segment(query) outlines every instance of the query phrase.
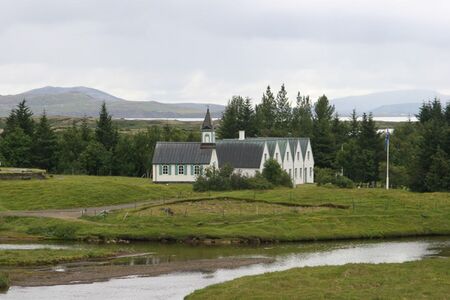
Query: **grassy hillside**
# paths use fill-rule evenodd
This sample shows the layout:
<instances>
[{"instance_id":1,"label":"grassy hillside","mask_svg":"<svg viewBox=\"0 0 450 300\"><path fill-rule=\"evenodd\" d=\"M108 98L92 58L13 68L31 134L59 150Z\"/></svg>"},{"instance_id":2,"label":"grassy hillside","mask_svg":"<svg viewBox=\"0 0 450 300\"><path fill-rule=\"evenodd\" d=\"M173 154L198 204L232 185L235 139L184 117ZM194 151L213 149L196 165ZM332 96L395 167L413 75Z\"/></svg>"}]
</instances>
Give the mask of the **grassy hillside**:
<instances>
[{"instance_id":1,"label":"grassy hillside","mask_svg":"<svg viewBox=\"0 0 450 300\"><path fill-rule=\"evenodd\" d=\"M63 208L80 207L90 207L114 204L128 203L140 201L165 198L190 197L196 195L192 191L192 186L187 184L156 185L152 183L147 179L124 177L77 176L60 175L44 180L32 180L24 181L20 180L0 181L0 210L29 210Z\"/></svg>"},{"instance_id":2,"label":"grassy hillside","mask_svg":"<svg viewBox=\"0 0 450 300\"><path fill-rule=\"evenodd\" d=\"M397 264L381 264L377 265L361 264L352 264L341 266L331 266L308 268L299 268L281 272L270 273L262 275L245 277L221 284L211 286L191 294L187 299L448 299L450 288L450 259L427 259L427 260Z\"/></svg>"},{"instance_id":3,"label":"grassy hillside","mask_svg":"<svg viewBox=\"0 0 450 300\"><path fill-rule=\"evenodd\" d=\"M341 189L304 185L294 189L283 188L266 191L239 191L204 194L193 193L189 184L157 185L144 179L113 177L58 176L49 180L39 181L10 181L0 182L0 207L5 210L83 207L122 203L153 199L174 199L178 203L149 205L143 208L118 211L105 216L87 217L77 220L66 220L24 217L2 217L0 224L0 236L18 236L31 235L47 238L70 239L88 239L93 238L108 239L155 240L204 240L211 239L240 240L289 241L356 238L375 238L422 235L441 235L450 234L450 193L435 193L421 194L398 190L366 189Z\"/></svg>"}]
</instances>

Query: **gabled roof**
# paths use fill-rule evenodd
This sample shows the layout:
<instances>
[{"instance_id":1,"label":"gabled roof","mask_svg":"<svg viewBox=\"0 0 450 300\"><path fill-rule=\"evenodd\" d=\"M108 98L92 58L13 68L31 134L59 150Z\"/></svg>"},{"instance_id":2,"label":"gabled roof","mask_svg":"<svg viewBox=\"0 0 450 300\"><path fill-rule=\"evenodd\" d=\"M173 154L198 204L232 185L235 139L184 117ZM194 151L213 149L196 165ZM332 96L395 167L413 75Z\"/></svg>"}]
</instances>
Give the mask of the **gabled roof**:
<instances>
[{"instance_id":1,"label":"gabled roof","mask_svg":"<svg viewBox=\"0 0 450 300\"><path fill-rule=\"evenodd\" d=\"M291 155L293 160L295 159L295 154L297 151L298 140L296 139L288 139L291 151Z\"/></svg>"},{"instance_id":2,"label":"gabled roof","mask_svg":"<svg viewBox=\"0 0 450 300\"><path fill-rule=\"evenodd\" d=\"M291 152L290 154L294 160L297 150L297 142L300 142L300 146L302 153L303 158L305 158L307 147L310 142L310 138L298 138L290 137L286 138L280 137L262 137L258 138L249 138L245 140L254 141L266 141L268 146L270 156L273 158L276 145L278 143L283 161L286 150L286 144L288 141L290 146Z\"/></svg>"},{"instance_id":3,"label":"gabled roof","mask_svg":"<svg viewBox=\"0 0 450 300\"><path fill-rule=\"evenodd\" d=\"M308 139L310 138L299 138L300 142L301 149L302 151L303 159L305 159L307 147L310 140Z\"/></svg>"},{"instance_id":4,"label":"gabled roof","mask_svg":"<svg viewBox=\"0 0 450 300\"><path fill-rule=\"evenodd\" d=\"M234 168L259 168L261 164L262 155L264 150L264 141L250 141L228 140L221 140L216 143L216 149L219 162L219 168L226 164L230 164Z\"/></svg>"},{"instance_id":5,"label":"gabled roof","mask_svg":"<svg viewBox=\"0 0 450 300\"><path fill-rule=\"evenodd\" d=\"M212 148L206 148L208 149L201 148L201 143L193 142L158 142L156 145L152 163L155 164L209 164L211 160Z\"/></svg>"},{"instance_id":6,"label":"gabled roof","mask_svg":"<svg viewBox=\"0 0 450 300\"><path fill-rule=\"evenodd\" d=\"M208 107L202 126L201 130L212 130L213 128L213 126L210 114L209 108Z\"/></svg>"}]
</instances>

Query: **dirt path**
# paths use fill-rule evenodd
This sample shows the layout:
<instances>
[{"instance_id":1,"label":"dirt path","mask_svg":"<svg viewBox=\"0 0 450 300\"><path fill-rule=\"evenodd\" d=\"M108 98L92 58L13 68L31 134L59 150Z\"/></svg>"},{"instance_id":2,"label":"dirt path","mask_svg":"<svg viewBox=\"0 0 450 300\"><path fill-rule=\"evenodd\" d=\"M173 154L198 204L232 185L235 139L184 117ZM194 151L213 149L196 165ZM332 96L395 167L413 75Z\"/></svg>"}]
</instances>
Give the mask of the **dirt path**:
<instances>
[{"instance_id":1,"label":"dirt path","mask_svg":"<svg viewBox=\"0 0 450 300\"><path fill-rule=\"evenodd\" d=\"M63 219L76 219L84 215L91 216L97 215L103 211L112 211L124 209L129 209L138 208L150 205L159 205L168 204L180 201L180 199L172 199L168 200L153 200L137 202L122 204L102 206L97 207L81 208L56 209L40 210L18 211L0 211L0 216L14 216L37 217L47 217Z\"/></svg>"},{"instance_id":2,"label":"dirt path","mask_svg":"<svg viewBox=\"0 0 450 300\"><path fill-rule=\"evenodd\" d=\"M63 272L59 272L52 270L13 270L9 272L11 285L18 286L43 286L88 283L103 281L132 275L143 276L155 276L177 272L212 272L218 269L228 269L262 263L270 263L275 260L271 258L245 258L227 257L229 258L206 259L165 263L154 265L116 265L94 266L89 266L69 268Z\"/></svg>"}]
</instances>

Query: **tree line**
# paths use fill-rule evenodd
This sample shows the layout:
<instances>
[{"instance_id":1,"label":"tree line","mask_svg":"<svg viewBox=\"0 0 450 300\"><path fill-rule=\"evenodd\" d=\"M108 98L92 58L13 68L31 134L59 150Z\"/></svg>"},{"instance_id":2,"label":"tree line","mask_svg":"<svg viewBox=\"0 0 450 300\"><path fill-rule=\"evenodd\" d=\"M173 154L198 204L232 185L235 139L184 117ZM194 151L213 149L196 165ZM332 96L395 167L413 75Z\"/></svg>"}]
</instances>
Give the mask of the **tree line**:
<instances>
[{"instance_id":1,"label":"tree line","mask_svg":"<svg viewBox=\"0 0 450 300\"><path fill-rule=\"evenodd\" d=\"M315 159L317 181L323 173L325 179L333 176L344 175L356 183L366 183L374 186L384 184L386 164L385 135L378 132L371 113L358 116L354 110L349 121L342 121L325 95L319 97L314 104L308 96L297 93L294 106L291 105L285 86L283 84L275 96L270 86L263 93L260 104L253 105L251 99L240 96L234 96L230 99L221 120L217 135L221 138L236 138L239 130L245 130L247 136L254 137L276 136L281 137L310 137ZM392 152L391 169L391 184L396 187L408 187L417 191L448 191L450 187L450 103L443 107L438 99L423 104L417 116L419 122L409 122L398 127L391 135Z\"/></svg>"},{"instance_id":2,"label":"tree line","mask_svg":"<svg viewBox=\"0 0 450 300\"><path fill-rule=\"evenodd\" d=\"M99 175L150 176L151 164L154 149L157 141L199 141L199 133L187 132L176 127L166 126L152 126L133 134L120 133L103 102L95 128L91 129L88 125L87 118L83 118L81 125L77 126L74 121L71 127L57 131L51 127L45 111L36 123L33 117L33 113L29 108L24 100L13 109L7 118L4 130L0 135L0 161L2 166L6 166L30 168L32 167L45 169L54 173Z\"/></svg>"}]
</instances>

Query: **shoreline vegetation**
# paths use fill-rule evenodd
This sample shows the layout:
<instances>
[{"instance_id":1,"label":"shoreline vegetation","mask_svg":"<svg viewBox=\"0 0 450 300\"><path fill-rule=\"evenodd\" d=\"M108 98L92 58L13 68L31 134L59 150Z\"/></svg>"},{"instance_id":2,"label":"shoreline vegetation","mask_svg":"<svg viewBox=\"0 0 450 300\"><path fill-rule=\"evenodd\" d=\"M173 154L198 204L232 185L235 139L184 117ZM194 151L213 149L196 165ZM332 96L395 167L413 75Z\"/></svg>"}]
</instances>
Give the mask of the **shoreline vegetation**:
<instances>
[{"instance_id":1,"label":"shoreline vegetation","mask_svg":"<svg viewBox=\"0 0 450 300\"><path fill-rule=\"evenodd\" d=\"M385 299L397 298L412 299L447 299L450 286L450 259L443 258L441 259L427 259L418 261L395 264L349 264L341 266L329 266L296 268L284 271L244 277L198 290L185 298L189 299L273 299L282 297L284 299L336 299L366 299L370 298Z\"/></svg>"}]
</instances>

